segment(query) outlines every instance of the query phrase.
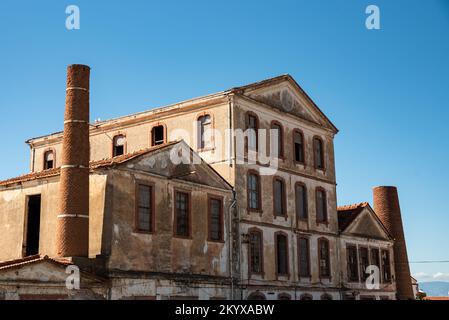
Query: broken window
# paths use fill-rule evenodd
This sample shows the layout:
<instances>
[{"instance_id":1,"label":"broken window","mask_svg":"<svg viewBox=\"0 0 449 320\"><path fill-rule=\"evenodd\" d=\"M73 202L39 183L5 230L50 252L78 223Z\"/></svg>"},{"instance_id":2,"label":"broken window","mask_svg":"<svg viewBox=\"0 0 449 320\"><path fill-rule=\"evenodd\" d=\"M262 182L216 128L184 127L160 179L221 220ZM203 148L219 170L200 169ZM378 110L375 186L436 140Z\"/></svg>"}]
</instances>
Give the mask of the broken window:
<instances>
[{"instance_id":1,"label":"broken window","mask_svg":"<svg viewBox=\"0 0 449 320\"><path fill-rule=\"evenodd\" d=\"M163 125L159 125L152 128L151 134L152 136L152 146L160 145L161 144L165 143L165 129Z\"/></svg>"},{"instance_id":2,"label":"broken window","mask_svg":"<svg viewBox=\"0 0 449 320\"><path fill-rule=\"evenodd\" d=\"M44 154L44 170L53 169L55 165L55 157L54 152L50 150L51 151L46 151Z\"/></svg>"},{"instance_id":3,"label":"broken window","mask_svg":"<svg viewBox=\"0 0 449 320\"><path fill-rule=\"evenodd\" d=\"M304 157L304 147L303 134L299 131L295 130L293 134L294 134L294 156L295 162L303 163L305 162Z\"/></svg>"},{"instance_id":4,"label":"broken window","mask_svg":"<svg viewBox=\"0 0 449 320\"><path fill-rule=\"evenodd\" d=\"M316 218L317 222L322 223L328 222L327 221L327 205L326 194L324 190L320 188L316 188Z\"/></svg>"},{"instance_id":5,"label":"broken window","mask_svg":"<svg viewBox=\"0 0 449 320\"><path fill-rule=\"evenodd\" d=\"M284 234L277 234L276 237L276 248L277 258L276 256L277 274L280 275L288 275L289 271L288 262L288 243L287 236Z\"/></svg>"},{"instance_id":6,"label":"broken window","mask_svg":"<svg viewBox=\"0 0 449 320\"><path fill-rule=\"evenodd\" d=\"M26 230L25 249L25 255L28 256L39 254L40 225L41 205L41 195L34 195L28 197L27 218Z\"/></svg>"},{"instance_id":7,"label":"broken window","mask_svg":"<svg viewBox=\"0 0 449 320\"><path fill-rule=\"evenodd\" d=\"M324 239L319 239L318 243L319 265L319 273L320 277L330 277L330 261L329 244L328 240Z\"/></svg>"},{"instance_id":8,"label":"broken window","mask_svg":"<svg viewBox=\"0 0 449 320\"><path fill-rule=\"evenodd\" d=\"M262 232L255 230L249 232L249 247L250 273L261 274L263 271L263 255L262 250L263 246L262 241Z\"/></svg>"},{"instance_id":9,"label":"broken window","mask_svg":"<svg viewBox=\"0 0 449 320\"><path fill-rule=\"evenodd\" d=\"M209 115L205 115L198 118L198 148L200 149L204 149L212 147L212 125L211 116Z\"/></svg>"},{"instance_id":10,"label":"broken window","mask_svg":"<svg viewBox=\"0 0 449 320\"><path fill-rule=\"evenodd\" d=\"M369 260L368 249L364 247L360 247L359 250L360 269L361 277L362 281L364 281L368 278L368 274L366 272L367 267L370 265Z\"/></svg>"},{"instance_id":11,"label":"broken window","mask_svg":"<svg viewBox=\"0 0 449 320\"><path fill-rule=\"evenodd\" d=\"M280 124L277 122L273 122L271 126L271 129L277 131L277 144L278 142L277 156L280 158L282 158L284 154L283 153L283 130L281 124Z\"/></svg>"},{"instance_id":12,"label":"broken window","mask_svg":"<svg viewBox=\"0 0 449 320\"><path fill-rule=\"evenodd\" d=\"M323 169L325 168L324 161L324 157L323 142L320 137L315 137L313 140L314 154L314 158L315 168L318 169Z\"/></svg>"},{"instance_id":13,"label":"broken window","mask_svg":"<svg viewBox=\"0 0 449 320\"><path fill-rule=\"evenodd\" d=\"M222 200L218 198L210 198L209 201L209 240L216 241L223 241L223 209Z\"/></svg>"},{"instance_id":14,"label":"broken window","mask_svg":"<svg viewBox=\"0 0 449 320\"><path fill-rule=\"evenodd\" d=\"M300 237L298 240L299 262L299 276L302 277L310 277L310 258L309 239Z\"/></svg>"},{"instance_id":15,"label":"broken window","mask_svg":"<svg viewBox=\"0 0 449 320\"><path fill-rule=\"evenodd\" d=\"M388 250L382 250L381 257L382 255L382 272L383 276L382 277L383 281L387 283L391 282L391 271L390 258L390 254Z\"/></svg>"},{"instance_id":16,"label":"broken window","mask_svg":"<svg viewBox=\"0 0 449 320\"><path fill-rule=\"evenodd\" d=\"M296 186L295 194L296 196L296 210L297 218L300 220L307 220L308 218L308 209L307 194L307 190L305 186L305 185L298 183Z\"/></svg>"},{"instance_id":17,"label":"broken window","mask_svg":"<svg viewBox=\"0 0 449 320\"><path fill-rule=\"evenodd\" d=\"M348 273L348 277L349 281L356 282L360 281L359 280L358 265L357 254L357 250L356 246L352 245L348 245L346 250L347 252L347 259Z\"/></svg>"},{"instance_id":18,"label":"broken window","mask_svg":"<svg viewBox=\"0 0 449 320\"><path fill-rule=\"evenodd\" d=\"M247 187L248 195L247 193L248 199L248 209L255 210L260 210L260 178L258 174L254 173L249 173L248 176Z\"/></svg>"},{"instance_id":19,"label":"broken window","mask_svg":"<svg viewBox=\"0 0 449 320\"><path fill-rule=\"evenodd\" d=\"M282 216L286 215L285 204L285 189L284 182L283 180L279 178L275 178L273 182L273 187L274 209L274 215L278 215Z\"/></svg>"},{"instance_id":20,"label":"broken window","mask_svg":"<svg viewBox=\"0 0 449 320\"><path fill-rule=\"evenodd\" d=\"M126 152L125 151L126 137L123 135L118 135L113 138L113 155L114 157L122 155Z\"/></svg>"},{"instance_id":21,"label":"broken window","mask_svg":"<svg viewBox=\"0 0 449 320\"><path fill-rule=\"evenodd\" d=\"M248 150L255 151L259 150L258 149L258 119L256 115L252 114L248 114L247 116L247 120L248 140Z\"/></svg>"},{"instance_id":22,"label":"broken window","mask_svg":"<svg viewBox=\"0 0 449 320\"><path fill-rule=\"evenodd\" d=\"M371 265L372 265L376 266L379 270L379 275L380 273L380 260L379 249L371 249Z\"/></svg>"},{"instance_id":23,"label":"broken window","mask_svg":"<svg viewBox=\"0 0 449 320\"><path fill-rule=\"evenodd\" d=\"M153 190L152 186L147 185L143 184L138 184L137 189L137 230L143 232L152 232L153 230Z\"/></svg>"},{"instance_id":24,"label":"broken window","mask_svg":"<svg viewBox=\"0 0 449 320\"><path fill-rule=\"evenodd\" d=\"M188 237L190 236L190 223L189 219L190 207L190 196L188 193L180 192L175 192L175 203L176 207L175 218L175 236Z\"/></svg>"}]
</instances>

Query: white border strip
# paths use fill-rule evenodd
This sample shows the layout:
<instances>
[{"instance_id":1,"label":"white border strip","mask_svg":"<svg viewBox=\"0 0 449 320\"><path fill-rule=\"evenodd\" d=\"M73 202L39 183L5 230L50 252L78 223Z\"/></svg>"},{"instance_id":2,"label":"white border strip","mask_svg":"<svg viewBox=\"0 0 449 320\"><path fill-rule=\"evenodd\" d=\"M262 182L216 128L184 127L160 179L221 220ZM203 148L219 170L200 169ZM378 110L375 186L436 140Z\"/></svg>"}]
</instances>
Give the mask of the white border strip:
<instances>
[{"instance_id":1,"label":"white border strip","mask_svg":"<svg viewBox=\"0 0 449 320\"><path fill-rule=\"evenodd\" d=\"M88 215L84 215L68 214L60 214L62 215L58 215L57 218L83 218L88 219L89 217Z\"/></svg>"},{"instance_id":2,"label":"white border strip","mask_svg":"<svg viewBox=\"0 0 449 320\"><path fill-rule=\"evenodd\" d=\"M89 92L89 90L85 88L79 87L68 87L67 86L66 91L71 90L80 90L84 91Z\"/></svg>"}]
</instances>

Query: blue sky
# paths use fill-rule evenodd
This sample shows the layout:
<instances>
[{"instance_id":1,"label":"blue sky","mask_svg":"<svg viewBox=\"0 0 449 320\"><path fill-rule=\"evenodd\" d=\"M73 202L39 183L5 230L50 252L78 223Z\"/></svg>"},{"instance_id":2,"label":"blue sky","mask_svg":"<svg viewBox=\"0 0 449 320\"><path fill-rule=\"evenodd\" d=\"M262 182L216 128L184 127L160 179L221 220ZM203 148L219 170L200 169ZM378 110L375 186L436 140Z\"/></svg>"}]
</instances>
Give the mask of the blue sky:
<instances>
[{"instance_id":1,"label":"blue sky","mask_svg":"<svg viewBox=\"0 0 449 320\"><path fill-rule=\"evenodd\" d=\"M417 1L345 0L323 1L127 1L17 1L1 0L0 5L0 127L4 136L0 166L0 180L29 171L29 153L24 141L29 138L61 130L64 107L66 65L73 63L83 63L92 66L91 90L92 119L116 117L286 73L291 74L337 126L341 130L335 140L339 205L372 200L371 188L376 185L398 185L410 260L449 260L449 214L446 203L449 187L448 163L449 115L449 1L441 0ZM449 279L449 264L411 264L412 272L421 274L420 279ZM81 30L68 31L65 27L65 7L71 4L79 5L81 13ZM381 12L381 30L366 30L365 25L365 7L370 4L378 5Z\"/></svg>"}]
</instances>

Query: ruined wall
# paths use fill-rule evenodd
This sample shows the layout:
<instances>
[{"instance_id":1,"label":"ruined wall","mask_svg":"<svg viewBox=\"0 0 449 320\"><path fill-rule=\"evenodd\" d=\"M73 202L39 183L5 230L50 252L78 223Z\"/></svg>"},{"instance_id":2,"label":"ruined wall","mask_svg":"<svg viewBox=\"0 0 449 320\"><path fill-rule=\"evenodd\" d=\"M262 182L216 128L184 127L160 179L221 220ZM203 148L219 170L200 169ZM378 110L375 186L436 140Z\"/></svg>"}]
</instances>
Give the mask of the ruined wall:
<instances>
[{"instance_id":1,"label":"ruined wall","mask_svg":"<svg viewBox=\"0 0 449 320\"><path fill-rule=\"evenodd\" d=\"M135 172L131 170L115 170L109 172L108 182L111 186L108 198L113 199L112 210L112 242L111 253L108 265L110 269L126 271L142 271L172 273L183 275L193 274L225 277L229 276L228 253L228 241L222 242L215 242L207 241L207 195L211 194L224 197L224 213L225 217L224 234L226 238L228 227L227 212L231 199L231 193L175 179L168 180L154 175ZM136 181L143 181L154 184L155 196L155 232L151 234L136 232L135 227L135 191ZM191 237L186 239L173 237L173 220L174 212L173 203L174 189L186 190L191 192Z\"/></svg>"},{"instance_id":2,"label":"ruined wall","mask_svg":"<svg viewBox=\"0 0 449 320\"><path fill-rule=\"evenodd\" d=\"M58 207L59 177L50 178L27 182L19 186L2 187L0 190L0 235L0 261L12 260L23 257L24 236L27 213L27 197L33 195L41 194L41 207L40 230L39 253L43 255L56 256L56 236L55 232L56 228L56 217L58 213ZM104 191L106 183L106 177L98 175L90 175L90 209L92 213L90 218L89 235L89 250L91 257L100 253L103 220L104 202Z\"/></svg>"}]
</instances>

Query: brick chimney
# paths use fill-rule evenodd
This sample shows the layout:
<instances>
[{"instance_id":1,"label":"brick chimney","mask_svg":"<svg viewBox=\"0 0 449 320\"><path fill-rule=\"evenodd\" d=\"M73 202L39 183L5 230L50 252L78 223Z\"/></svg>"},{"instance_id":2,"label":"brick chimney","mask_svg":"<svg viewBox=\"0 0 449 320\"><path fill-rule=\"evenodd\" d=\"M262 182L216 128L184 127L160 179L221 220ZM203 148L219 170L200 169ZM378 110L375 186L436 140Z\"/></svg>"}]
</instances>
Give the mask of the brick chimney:
<instances>
[{"instance_id":1,"label":"brick chimney","mask_svg":"<svg viewBox=\"0 0 449 320\"><path fill-rule=\"evenodd\" d=\"M397 188L392 186L379 186L373 188L374 211L380 219L386 228L394 238L394 244L393 248L394 254L394 262L395 278L396 282L398 299L402 300L415 299L413 291L406 246L399 202Z\"/></svg>"},{"instance_id":2,"label":"brick chimney","mask_svg":"<svg viewBox=\"0 0 449 320\"><path fill-rule=\"evenodd\" d=\"M90 155L89 136L89 83L90 69L87 65L68 65L67 74L66 103L64 123L62 163L61 167L59 203L60 207L58 214L56 236L57 255L61 257L88 257L89 245L89 162Z\"/></svg>"}]
</instances>

